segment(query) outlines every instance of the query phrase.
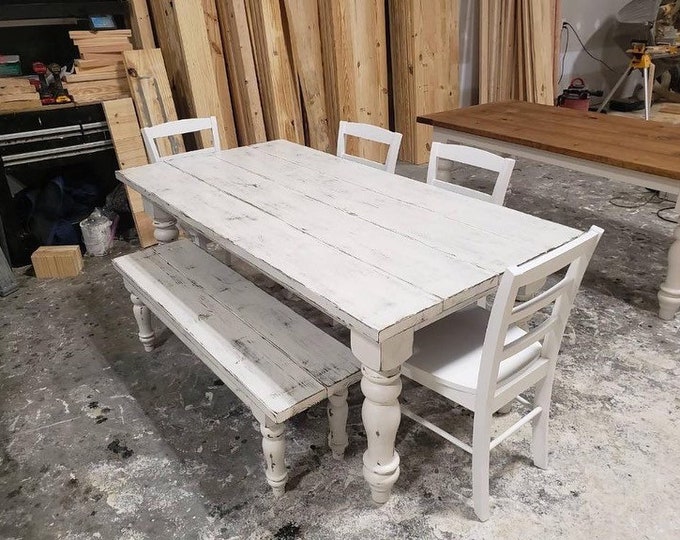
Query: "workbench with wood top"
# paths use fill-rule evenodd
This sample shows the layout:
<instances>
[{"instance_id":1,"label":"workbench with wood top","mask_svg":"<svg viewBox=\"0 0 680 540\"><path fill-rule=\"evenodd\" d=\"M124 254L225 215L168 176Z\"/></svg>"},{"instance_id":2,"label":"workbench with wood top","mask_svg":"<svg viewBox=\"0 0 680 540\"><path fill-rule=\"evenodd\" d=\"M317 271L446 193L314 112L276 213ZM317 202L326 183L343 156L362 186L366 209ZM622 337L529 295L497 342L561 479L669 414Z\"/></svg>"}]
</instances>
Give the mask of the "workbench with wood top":
<instances>
[{"instance_id":1,"label":"workbench with wood top","mask_svg":"<svg viewBox=\"0 0 680 540\"><path fill-rule=\"evenodd\" d=\"M502 152L659 191L680 194L680 131L677 126L631 118L620 117L524 102L511 101L492 103L418 117L418 122L433 126L433 141L445 143L456 143L475 146L496 152ZM680 307L680 224L673 231L673 242L669 250L667 276L658 293L660 307L659 316L663 319L672 319Z\"/></svg>"}]
</instances>

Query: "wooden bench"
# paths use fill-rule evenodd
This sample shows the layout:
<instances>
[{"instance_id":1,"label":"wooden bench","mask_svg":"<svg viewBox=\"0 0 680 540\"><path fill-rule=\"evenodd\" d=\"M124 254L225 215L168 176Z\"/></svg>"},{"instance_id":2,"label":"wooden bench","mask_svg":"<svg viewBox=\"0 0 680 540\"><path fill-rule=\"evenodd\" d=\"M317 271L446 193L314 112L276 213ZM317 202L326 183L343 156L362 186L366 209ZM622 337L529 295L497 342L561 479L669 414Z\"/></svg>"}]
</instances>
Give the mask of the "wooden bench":
<instances>
[{"instance_id":1,"label":"wooden bench","mask_svg":"<svg viewBox=\"0 0 680 540\"><path fill-rule=\"evenodd\" d=\"M347 407L347 387L360 379L360 365L347 348L225 265L186 239L114 259L113 264L122 275L134 305L133 310L139 326L139 337L147 352L154 349L154 334L150 317L150 310L189 347L250 409L261 425L267 480L277 496L284 492L287 475L284 459L284 422L296 414L327 398L330 429L328 440L334 457L341 458L348 443L346 431Z\"/></svg>"}]
</instances>

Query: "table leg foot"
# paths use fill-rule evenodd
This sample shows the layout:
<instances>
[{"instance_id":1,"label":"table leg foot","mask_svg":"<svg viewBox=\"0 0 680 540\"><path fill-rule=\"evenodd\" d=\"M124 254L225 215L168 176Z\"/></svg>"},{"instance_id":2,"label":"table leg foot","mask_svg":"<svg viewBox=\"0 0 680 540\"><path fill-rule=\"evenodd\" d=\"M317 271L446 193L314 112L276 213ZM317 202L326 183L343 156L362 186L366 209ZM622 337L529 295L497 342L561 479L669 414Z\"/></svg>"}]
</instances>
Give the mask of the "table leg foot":
<instances>
[{"instance_id":1,"label":"table leg foot","mask_svg":"<svg viewBox=\"0 0 680 540\"><path fill-rule=\"evenodd\" d=\"M158 207L154 206L153 211L154 238L161 244L168 243L176 240L179 235L179 231L177 227L177 220L172 216Z\"/></svg>"},{"instance_id":2,"label":"table leg foot","mask_svg":"<svg viewBox=\"0 0 680 540\"><path fill-rule=\"evenodd\" d=\"M671 321L680 307L680 226L676 226L673 235L673 242L669 250L668 257L668 264L667 277L664 283L661 284L658 296L660 306L659 313L659 318Z\"/></svg>"},{"instance_id":3,"label":"table leg foot","mask_svg":"<svg viewBox=\"0 0 680 540\"><path fill-rule=\"evenodd\" d=\"M386 372L380 372L372 370L364 366L362 370L363 376L361 384L362 391L365 397L362 410L362 418L368 441L368 448L363 456L363 475L370 487L373 501L380 504L387 502L390 496L392 487L399 477L399 456L394 447L396 435L401 415L398 399L401 389L400 368Z\"/></svg>"}]
</instances>

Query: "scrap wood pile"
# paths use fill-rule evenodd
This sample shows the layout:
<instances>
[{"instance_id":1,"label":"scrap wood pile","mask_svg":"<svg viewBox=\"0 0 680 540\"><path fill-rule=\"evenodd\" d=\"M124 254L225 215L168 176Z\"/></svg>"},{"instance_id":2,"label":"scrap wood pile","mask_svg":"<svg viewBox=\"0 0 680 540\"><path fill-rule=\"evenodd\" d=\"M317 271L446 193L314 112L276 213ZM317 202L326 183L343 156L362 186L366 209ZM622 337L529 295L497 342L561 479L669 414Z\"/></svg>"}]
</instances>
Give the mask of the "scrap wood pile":
<instances>
[{"instance_id":1,"label":"scrap wood pile","mask_svg":"<svg viewBox=\"0 0 680 540\"><path fill-rule=\"evenodd\" d=\"M325 151L334 151L339 120L346 120L369 123L404 133L401 158L409 161L426 162L431 134L426 126L416 126L416 115L458 107L458 0L431 0L426 3L416 0L278 0L240 0L191 2L148 0L158 45L161 49L180 117L217 116L222 144L227 147L283 138ZM384 152L383 148L364 146L356 149L367 158L378 158ZM391 78L388 71L388 50L391 50ZM394 111L394 122L390 125L390 104Z\"/></svg>"},{"instance_id":2,"label":"scrap wood pile","mask_svg":"<svg viewBox=\"0 0 680 540\"><path fill-rule=\"evenodd\" d=\"M480 0L479 55L479 101L483 103L514 99L550 105L554 105L561 21L559 0Z\"/></svg>"},{"instance_id":3,"label":"scrap wood pile","mask_svg":"<svg viewBox=\"0 0 680 540\"><path fill-rule=\"evenodd\" d=\"M22 77L0 77L0 112L20 110L35 107L41 107L40 96L35 87L28 78Z\"/></svg>"},{"instance_id":4,"label":"scrap wood pile","mask_svg":"<svg viewBox=\"0 0 680 540\"><path fill-rule=\"evenodd\" d=\"M80 57L74 61L75 73L66 76L64 85L76 103L83 103L101 101L129 96L129 91L123 63L123 52L134 49L130 40L132 35L130 30L110 30L97 32L83 31L72 31L68 34L78 49Z\"/></svg>"}]
</instances>

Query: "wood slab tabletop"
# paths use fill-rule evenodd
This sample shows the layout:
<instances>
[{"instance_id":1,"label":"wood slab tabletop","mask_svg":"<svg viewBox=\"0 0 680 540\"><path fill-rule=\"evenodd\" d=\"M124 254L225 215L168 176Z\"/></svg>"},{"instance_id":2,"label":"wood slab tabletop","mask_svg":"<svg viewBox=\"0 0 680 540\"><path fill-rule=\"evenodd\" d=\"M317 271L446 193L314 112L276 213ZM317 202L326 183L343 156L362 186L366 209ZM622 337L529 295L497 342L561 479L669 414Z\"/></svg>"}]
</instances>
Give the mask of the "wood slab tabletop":
<instances>
[{"instance_id":1,"label":"wood slab tabletop","mask_svg":"<svg viewBox=\"0 0 680 540\"><path fill-rule=\"evenodd\" d=\"M587 112L517 101L485 104L420 116L416 120L424 124L506 142L622 168L680 180L680 126L657 122L591 112Z\"/></svg>"}]
</instances>

